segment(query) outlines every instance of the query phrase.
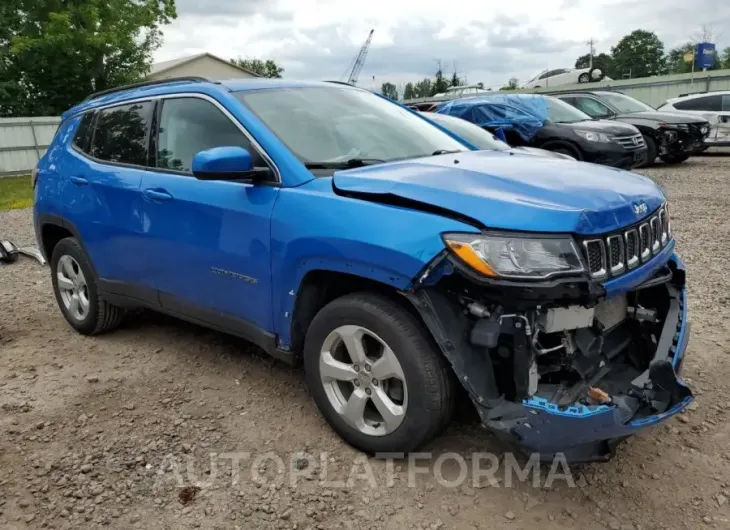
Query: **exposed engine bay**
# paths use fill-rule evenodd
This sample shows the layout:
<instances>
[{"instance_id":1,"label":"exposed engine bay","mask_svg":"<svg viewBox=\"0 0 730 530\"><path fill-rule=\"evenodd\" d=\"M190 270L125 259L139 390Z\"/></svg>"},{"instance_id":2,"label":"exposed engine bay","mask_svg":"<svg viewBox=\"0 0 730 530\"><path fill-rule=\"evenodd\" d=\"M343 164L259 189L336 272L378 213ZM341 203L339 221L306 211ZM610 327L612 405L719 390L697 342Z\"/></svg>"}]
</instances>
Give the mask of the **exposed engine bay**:
<instances>
[{"instance_id":1,"label":"exposed engine bay","mask_svg":"<svg viewBox=\"0 0 730 530\"><path fill-rule=\"evenodd\" d=\"M651 421L658 415L674 412L691 400L691 392L678 378L682 358L673 356L687 343L678 344L681 329L686 331L684 300L684 270L672 260L633 288L607 298L603 288L592 282L557 281L546 284L499 284L473 281L469 273L446 261L428 273L429 279L411 296L429 327L443 332L434 334L465 388L470 394L485 425L514 436L545 454L574 441L587 447L595 441L622 437L637 424ZM575 433L560 432L573 427L562 422L588 417L597 410L611 413L611 420ZM591 445L586 454L605 454ZM531 409L533 414L543 410L548 416L530 416ZM579 460L589 458L582 453L574 457Z\"/></svg>"},{"instance_id":2,"label":"exposed engine bay","mask_svg":"<svg viewBox=\"0 0 730 530\"><path fill-rule=\"evenodd\" d=\"M661 317L666 311L667 302L657 293L637 291L599 302L595 306L571 305L563 307L545 307L520 313L507 313L501 305L487 305L475 300L462 299L470 314L476 318L470 339L473 345L488 348L501 394L511 401L537 396L556 404L567 406L579 401L588 404L603 404L612 401L611 396L625 391L628 384L648 368L661 333Z\"/></svg>"}]
</instances>

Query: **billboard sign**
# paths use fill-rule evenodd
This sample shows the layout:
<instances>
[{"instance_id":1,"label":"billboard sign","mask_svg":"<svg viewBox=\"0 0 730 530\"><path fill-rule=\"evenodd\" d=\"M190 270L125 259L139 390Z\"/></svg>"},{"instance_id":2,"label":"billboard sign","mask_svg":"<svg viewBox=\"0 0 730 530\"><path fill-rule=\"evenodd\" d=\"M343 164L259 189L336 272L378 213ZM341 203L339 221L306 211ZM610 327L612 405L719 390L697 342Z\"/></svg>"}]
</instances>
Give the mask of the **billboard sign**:
<instances>
[{"instance_id":1,"label":"billboard sign","mask_svg":"<svg viewBox=\"0 0 730 530\"><path fill-rule=\"evenodd\" d=\"M697 68L701 69L710 68L714 67L715 55L715 43L710 43L704 42L697 45L696 64Z\"/></svg>"}]
</instances>

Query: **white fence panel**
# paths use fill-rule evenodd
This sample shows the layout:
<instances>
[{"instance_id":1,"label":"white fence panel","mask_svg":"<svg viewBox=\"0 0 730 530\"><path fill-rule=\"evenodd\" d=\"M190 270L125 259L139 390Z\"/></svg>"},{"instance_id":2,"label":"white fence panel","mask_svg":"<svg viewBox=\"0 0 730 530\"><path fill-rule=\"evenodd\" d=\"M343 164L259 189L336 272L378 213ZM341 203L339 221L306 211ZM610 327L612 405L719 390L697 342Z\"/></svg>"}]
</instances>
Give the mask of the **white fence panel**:
<instances>
[{"instance_id":1,"label":"white fence panel","mask_svg":"<svg viewBox=\"0 0 730 530\"><path fill-rule=\"evenodd\" d=\"M0 177L11 175L18 175L29 174L43 155L50 144L61 121L60 117L22 117L18 118L0 118Z\"/></svg>"}]
</instances>

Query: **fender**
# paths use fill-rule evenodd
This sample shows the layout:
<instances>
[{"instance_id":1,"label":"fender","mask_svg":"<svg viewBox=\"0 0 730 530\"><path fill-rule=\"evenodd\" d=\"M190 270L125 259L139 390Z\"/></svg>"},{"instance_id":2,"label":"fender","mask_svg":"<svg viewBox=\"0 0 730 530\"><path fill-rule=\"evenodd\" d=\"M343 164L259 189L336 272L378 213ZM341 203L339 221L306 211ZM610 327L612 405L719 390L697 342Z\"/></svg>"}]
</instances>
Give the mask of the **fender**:
<instances>
[{"instance_id":1,"label":"fender","mask_svg":"<svg viewBox=\"0 0 730 530\"><path fill-rule=\"evenodd\" d=\"M303 278L312 271L329 271L349 274L377 282L397 290L409 289L415 277L445 247L440 234L451 231L474 232L474 227L454 219L405 207L397 208L362 199L338 196L333 191L331 177L320 177L300 187L281 189L272 216L271 245L273 330L279 338L279 348L290 347L292 317L296 300Z\"/></svg>"},{"instance_id":2,"label":"fender","mask_svg":"<svg viewBox=\"0 0 730 530\"><path fill-rule=\"evenodd\" d=\"M570 142L566 140L550 140L538 146L539 148L548 150L552 147L561 147L566 148L573 152L573 156L579 161L583 161L583 157L580 149L576 146Z\"/></svg>"}]
</instances>

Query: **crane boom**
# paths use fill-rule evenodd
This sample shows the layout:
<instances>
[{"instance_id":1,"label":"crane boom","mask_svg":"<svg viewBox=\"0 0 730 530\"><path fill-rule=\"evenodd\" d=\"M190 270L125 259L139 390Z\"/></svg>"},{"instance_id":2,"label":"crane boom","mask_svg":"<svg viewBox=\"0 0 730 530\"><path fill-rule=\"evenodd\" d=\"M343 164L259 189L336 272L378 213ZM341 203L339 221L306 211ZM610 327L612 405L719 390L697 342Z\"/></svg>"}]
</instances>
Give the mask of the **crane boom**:
<instances>
[{"instance_id":1,"label":"crane boom","mask_svg":"<svg viewBox=\"0 0 730 530\"><path fill-rule=\"evenodd\" d=\"M360 50L356 59L348 80L348 83L354 85L356 84L365 61L371 42L374 29L371 29L366 41Z\"/></svg>"}]
</instances>

